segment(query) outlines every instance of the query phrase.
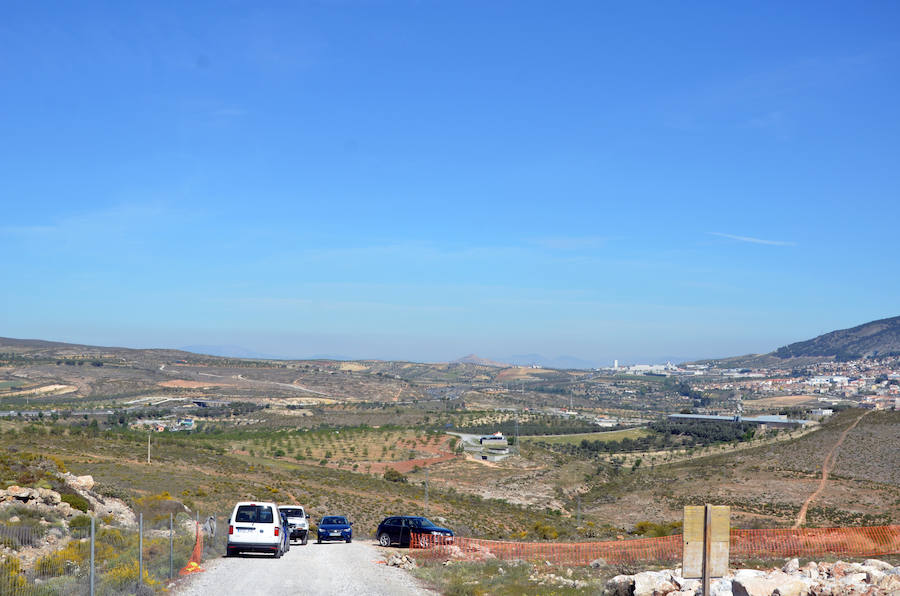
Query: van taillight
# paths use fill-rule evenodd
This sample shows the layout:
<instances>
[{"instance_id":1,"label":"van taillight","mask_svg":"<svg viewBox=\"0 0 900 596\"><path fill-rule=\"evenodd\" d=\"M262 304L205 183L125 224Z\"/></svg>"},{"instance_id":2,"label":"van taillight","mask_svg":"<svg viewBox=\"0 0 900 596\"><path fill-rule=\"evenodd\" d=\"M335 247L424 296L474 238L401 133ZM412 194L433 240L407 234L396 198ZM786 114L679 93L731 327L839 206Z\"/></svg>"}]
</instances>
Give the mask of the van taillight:
<instances>
[{"instance_id":1,"label":"van taillight","mask_svg":"<svg viewBox=\"0 0 900 596\"><path fill-rule=\"evenodd\" d=\"M234 529L233 525L229 525L229 529L228 533L229 535L233 535L234 531Z\"/></svg>"},{"instance_id":2,"label":"van taillight","mask_svg":"<svg viewBox=\"0 0 900 596\"><path fill-rule=\"evenodd\" d=\"M274 534L277 538L279 535L279 527L276 526L274 529Z\"/></svg>"}]
</instances>

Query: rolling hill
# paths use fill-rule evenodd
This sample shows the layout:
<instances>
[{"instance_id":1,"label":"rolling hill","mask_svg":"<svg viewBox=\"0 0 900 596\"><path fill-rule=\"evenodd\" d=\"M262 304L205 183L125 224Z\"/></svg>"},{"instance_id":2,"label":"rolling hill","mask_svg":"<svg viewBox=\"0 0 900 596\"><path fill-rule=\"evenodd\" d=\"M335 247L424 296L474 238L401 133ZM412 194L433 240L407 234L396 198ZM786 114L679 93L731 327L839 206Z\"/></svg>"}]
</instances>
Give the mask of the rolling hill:
<instances>
[{"instance_id":1,"label":"rolling hill","mask_svg":"<svg viewBox=\"0 0 900 596\"><path fill-rule=\"evenodd\" d=\"M820 361L836 360L843 361L865 358L895 356L900 355L900 316L868 322L852 328L832 331L808 340L792 343L765 354L750 354L726 358L700 361L702 363L710 363L721 368L775 368L787 366L801 366Z\"/></svg>"},{"instance_id":2,"label":"rolling hill","mask_svg":"<svg viewBox=\"0 0 900 596\"><path fill-rule=\"evenodd\" d=\"M900 354L900 316L869 322L852 328L833 331L806 341L798 342L777 349L772 355L782 359L801 357L822 357L849 360L868 357L895 355Z\"/></svg>"}]
</instances>

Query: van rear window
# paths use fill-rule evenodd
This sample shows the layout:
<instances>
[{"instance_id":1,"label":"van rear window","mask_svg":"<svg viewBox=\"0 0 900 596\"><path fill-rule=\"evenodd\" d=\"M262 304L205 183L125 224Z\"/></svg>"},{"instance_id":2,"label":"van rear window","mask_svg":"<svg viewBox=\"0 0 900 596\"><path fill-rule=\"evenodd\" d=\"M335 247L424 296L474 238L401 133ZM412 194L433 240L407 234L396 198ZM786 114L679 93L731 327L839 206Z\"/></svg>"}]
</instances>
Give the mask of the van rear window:
<instances>
[{"instance_id":1,"label":"van rear window","mask_svg":"<svg viewBox=\"0 0 900 596\"><path fill-rule=\"evenodd\" d=\"M272 510L270 506L251 505L240 505L235 517L235 521L239 523L273 523L274 517Z\"/></svg>"}]
</instances>

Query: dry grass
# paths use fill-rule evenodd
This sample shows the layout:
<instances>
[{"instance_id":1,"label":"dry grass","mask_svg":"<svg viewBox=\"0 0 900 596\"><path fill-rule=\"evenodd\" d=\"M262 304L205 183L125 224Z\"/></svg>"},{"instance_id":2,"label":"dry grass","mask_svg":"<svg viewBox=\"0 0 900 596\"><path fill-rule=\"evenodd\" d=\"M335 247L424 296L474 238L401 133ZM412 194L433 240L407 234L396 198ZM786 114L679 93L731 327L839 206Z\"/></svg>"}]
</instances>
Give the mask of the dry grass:
<instances>
[{"instance_id":1,"label":"dry grass","mask_svg":"<svg viewBox=\"0 0 900 596\"><path fill-rule=\"evenodd\" d=\"M520 440L524 442L537 441L545 442L551 444L580 444L582 440L609 442L610 441L618 441L624 438L629 438L634 439L651 434L651 431L643 428L635 428L622 430L604 432L572 434L568 435L543 435L520 437Z\"/></svg>"},{"instance_id":2,"label":"dry grass","mask_svg":"<svg viewBox=\"0 0 900 596\"><path fill-rule=\"evenodd\" d=\"M809 395L787 395L783 396L776 396L757 399L745 399L741 402L745 408L749 410L760 410L790 407L796 407L804 405L815 405L819 396Z\"/></svg>"}]
</instances>

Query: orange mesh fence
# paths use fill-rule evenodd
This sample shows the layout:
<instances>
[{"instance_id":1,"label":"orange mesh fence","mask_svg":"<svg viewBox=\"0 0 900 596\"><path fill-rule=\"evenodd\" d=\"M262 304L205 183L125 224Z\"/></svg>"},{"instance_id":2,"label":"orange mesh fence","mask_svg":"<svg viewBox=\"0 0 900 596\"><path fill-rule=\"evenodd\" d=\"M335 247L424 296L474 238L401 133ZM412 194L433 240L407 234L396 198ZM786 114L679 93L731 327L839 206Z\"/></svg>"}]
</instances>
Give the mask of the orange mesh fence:
<instances>
[{"instance_id":1,"label":"orange mesh fence","mask_svg":"<svg viewBox=\"0 0 900 596\"><path fill-rule=\"evenodd\" d=\"M417 556L466 560L500 559L505 560L539 560L564 565L586 565L600 557L612 564L630 562L679 562L682 558L682 535L640 539L598 542L519 542L425 535L413 535L411 547L422 550ZM732 530L730 538L730 554L732 558L758 558L819 557L826 555L861 557L900 554L900 525L875 527Z\"/></svg>"},{"instance_id":2,"label":"orange mesh fence","mask_svg":"<svg viewBox=\"0 0 900 596\"><path fill-rule=\"evenodd\" d=\"M205 571L200 566L200 562L202 561L203 547L203 539L200 530L199 522L196 526L196 541L190 558L186 566L180 570L179 575L183 576L193 573Z\"/></svg>"},{"instance_id":3,"label":"orange mesh fence","mask_svg":"<svg viewBox=\"0 0 900 596\"><path fill-rule=\"evenodd\" d=\"M867 527L823 528L746 530L736 529L731 530L730 552L733 557L753 558L772 557L820 557L824 555L863 556L877 556L900 553L900 525Z\"/></svg>"},{"instance_id":4,"label":"orange mesh fence","mask_svg":"<svg viewBox=\"0 0 900 596\"><path fill-rule=\"evenodd\" d=\"M410 548L422 549L421 556L470 560L498 559L505 560L540 560L565 565L586 565L600 557L611 563L621 563L635 561L657 561L664 562L681 560L682 540L681 535L623 541L593 542L521 542L485 540L459 537L447 537L424 535L415 535Z\"/></svg>"}]
</instances>

